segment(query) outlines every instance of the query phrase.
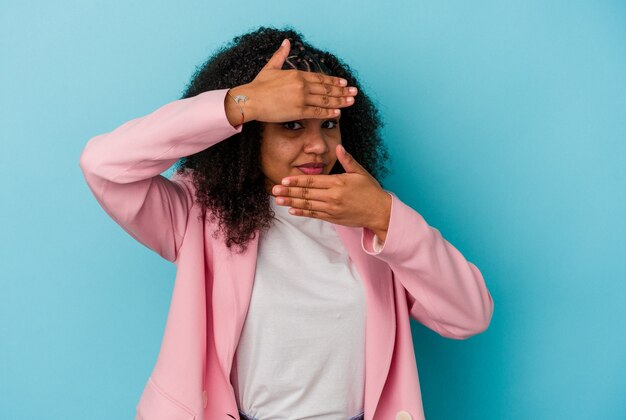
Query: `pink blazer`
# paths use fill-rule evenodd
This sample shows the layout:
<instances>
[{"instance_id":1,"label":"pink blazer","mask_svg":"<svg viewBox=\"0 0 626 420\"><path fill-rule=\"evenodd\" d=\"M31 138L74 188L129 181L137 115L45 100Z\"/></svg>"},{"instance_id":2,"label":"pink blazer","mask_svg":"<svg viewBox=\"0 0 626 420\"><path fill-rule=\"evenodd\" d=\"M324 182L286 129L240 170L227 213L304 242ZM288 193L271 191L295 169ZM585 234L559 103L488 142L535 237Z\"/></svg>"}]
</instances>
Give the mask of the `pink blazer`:
<instances>
[{"instance_id":1,"label":"pink blazer","mask_svg":"<svg viewBox=\"0 0 626 420\"><path fill-rule=\"evenodd\" d=\"M232 127L226 117L224 107L225 89L203 92L195 97L173 101L142 117L132 119L110 132L89 139L80 157L80 166L89 187L99 204L112 219L138 241L177 266L177 271L165 329L158 358L137 405L137 420L222 420L239 419L234 390L229 379L234 356L251 297L258 246L258 234L245 254L237 254L226 249L221 235L213 240L214 222L199 219L199 208L194 202L194 188L188 175L175 175L170 179L160 175L182 157L197 153L241 131L242 126ZM488 328L493 312L493 301L479 269L470 262L417 212L399 199L394 193L387 191L392 197L392 208L386 240L381 252L374 252L372 245L374 233L368 229L333 224L363 280L366 293L366 327L364 420L415 420L424 418L423 408L410 326L410 317L445 337L463 340Z\"/></svg>"}]
</instances>

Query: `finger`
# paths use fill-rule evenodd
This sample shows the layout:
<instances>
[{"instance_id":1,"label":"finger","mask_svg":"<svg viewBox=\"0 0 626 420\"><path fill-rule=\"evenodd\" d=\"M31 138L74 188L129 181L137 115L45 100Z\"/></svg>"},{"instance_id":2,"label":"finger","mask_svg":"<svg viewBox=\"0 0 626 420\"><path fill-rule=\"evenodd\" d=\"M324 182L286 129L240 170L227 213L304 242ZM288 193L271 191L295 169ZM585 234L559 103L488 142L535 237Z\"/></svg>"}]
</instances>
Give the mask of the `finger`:
<instances>
[{"instance_id":1,"label":"finger","mask_svg":"<svg viewBox=\"0 0 626 420\"><path fill-rule=\"evenodd\" d=\"M272 189L272 193L278 198L282 198L286 200L296 198L304 200L308 200L323 201L332 200L325 191L327 190L325 189L306 187L282 187L276 186ZM282 204L277 201L276 204Z\"/></svg>"},{"instance_id":2,"label":"finger","mask_svg":"<svg viewBox=\"0 0 626 420\"><path fill-rule=\"evenodd\" d=\"M290 41L287 39L285 39L279 48L274 53L270 59L262 69L281 69L289 53L290 49Z\"/></svg>"},{"instance_id":3,"label":"finger","mask_svg":"<svg viewBox=\"0 0 626 420\"><path fill-rule=\"evenodd\" d=\"M331 222L335 222L331 215L322 211L316 210L313 211L294 208L289 210L290 214L303 217L307 217L319 219Z\"/></svg>"},{"instance_id":4,"label":"finger","mask_svg":"<svg viewBox=\"0 0 626 420\"><path fill-rule=\"evenodd\" d=\"M331 211L328 205L320 201L300 199L290 199L283 205L291 207L289 212L296 215L303 216L326 219L332 218L332 213L328 213Z\"/></svg>"},{"instance_id":5,"label":"finger","mask_svg":"<svg viewBox=\"0 0 626 420\"><path fill-rule=\"evenodd\" d=\"M286 189L284 190L289 192L289 188L298 187L302 187L322 189L326 189L340 185L336 174L331 175L303 175L287 176L281 180L282 185L278 185L274 188Z\"/></svg>"},{"instance_id":6,"label":"finger","mask_svg":"<svg viewBox=\"0 0 626 420\"><path fill-rule=\"evenodd\" d=\"M329 108L338 108L350 106L354 103L354 97L350 96L346 97L335 97L324 94L322 95L314 95L310 94L305 96L305 105L316 107Z\"/></svg>"},{"instance_id":7,"label":"finger","mask_svg":"<svg viewBox=\"0 0 626 420\"><path fill-rule=\"evenodd\" d=\"M318 119L332 118L337 117L341 114L341 110L337 108L326 108L319 106L305 106L302 111L303 118Z\"/></svg>"},{"instance_id":8,"label":"finger","mask_svg":"<svg viewBox=\"0 0 626 420\"><path fill-rule=\"evenodd\" d=\"M312 94L323 95L325 94L330 96L339 97L343 97L356 96L359 90L355 87L339 86L334 86L329 84L315 83L307 83L307 88L308 92Z\"/></svg>"},{"instance_id":9,"label":"finger","mask_svg":"<svg viewBox=\"0 0 626 420\"><path fill-rule=\"evenodd\" d=\"M369 174L365 168L359 162L339 143L335 149L337 155L337 159L343 168L348 174L354 172L364 174Z\"/></svg>"},{"instance_id":10,"label":"finger","mask_svg":"<svg viewBox=\"0 0 626 420\"><path fill-rule=\"evenodd\" d=\"M316 72L302 71L304 79L308 82L312 83L316 83L327 84L333 86L347 86L347 80L343 78L339 77L331 76Z\"/></svg>"}]
</instances>

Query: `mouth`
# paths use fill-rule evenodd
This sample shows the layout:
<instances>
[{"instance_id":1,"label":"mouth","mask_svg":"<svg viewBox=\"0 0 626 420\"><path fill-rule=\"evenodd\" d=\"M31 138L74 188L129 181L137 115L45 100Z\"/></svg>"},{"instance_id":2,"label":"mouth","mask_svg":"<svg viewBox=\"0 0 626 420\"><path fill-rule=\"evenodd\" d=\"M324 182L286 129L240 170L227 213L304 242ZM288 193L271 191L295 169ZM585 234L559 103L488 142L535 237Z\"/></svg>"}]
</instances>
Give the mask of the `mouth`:
<instances>
[{"instance_id":1,"label":"mouth","mask_svg":"<svg viewBox=\"0 0 626 420\"><path fill-rule=\"evenodd\" d=\"M324 162L310 162L305 164L297 166L299 168L322 168L326 166L326 163Z\"/></svg>"},{"instance_id":2,"label":"mouth","mask_svg":"<svg viewBox=\"0 0 626 420\"><path fill-rule=\"evenodd\" d=\"M321 164L323 165L305 165L297 166L297 167L302 173L312 175L317 175L323 173L325 166L325 165Z\"/></svg>"}]
</instances>

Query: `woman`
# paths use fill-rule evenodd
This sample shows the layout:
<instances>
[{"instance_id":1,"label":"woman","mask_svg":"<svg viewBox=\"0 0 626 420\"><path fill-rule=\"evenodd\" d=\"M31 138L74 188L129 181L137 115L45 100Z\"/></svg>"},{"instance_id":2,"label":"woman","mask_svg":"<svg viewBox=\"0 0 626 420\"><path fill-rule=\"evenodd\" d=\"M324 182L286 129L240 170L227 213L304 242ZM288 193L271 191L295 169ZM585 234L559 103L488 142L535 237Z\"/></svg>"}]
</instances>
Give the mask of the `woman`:
<instances>
[{"instance_id":1,"label":"woman","mask_svg":"<svg viewBox=\"0 0 626 420\"><path fill-rule=\"evenodd\" d=\"M381 123L376 110L347 66L331 54L312 47L294 29L262 28L234 39L232 45L217 52L196 73L182 98L88 141L79 161L88 185L101 206L130 235L177 266L176 280L160 353L137 406L137 418L147 420L183 419L322 419L407 420L424 418L409 319L413 318L445 337L462 340L485 330L490 322L494 304L479 270L415 211L376 181L385 170L382 160L387 156L377 131ZM171 179L159 175L175 163L178 167Z\"/></svg>"}]
</instances>

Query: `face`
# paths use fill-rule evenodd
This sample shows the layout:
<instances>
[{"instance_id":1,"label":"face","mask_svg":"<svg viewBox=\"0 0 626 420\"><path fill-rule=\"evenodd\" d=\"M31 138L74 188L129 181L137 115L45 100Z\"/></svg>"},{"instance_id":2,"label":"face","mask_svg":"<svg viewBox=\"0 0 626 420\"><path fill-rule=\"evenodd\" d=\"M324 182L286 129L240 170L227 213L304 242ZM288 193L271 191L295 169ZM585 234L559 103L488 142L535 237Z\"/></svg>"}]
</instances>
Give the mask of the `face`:
<instances>
[{"instance_id":1,"label":"face","mask_svg":"<svg viewBox=\"0 0 626 420\"><path fill-rule=\"evenodd\" d=\"M270 194L273 186L280 183L284 177L298 175L307 174L297 166L313 162L321 162L325 164L320 174L328 175L332 169L337 159L336 152L337 145L341 144L341 137L339 125L340 116L327 119L305 119L282 123L262 123L263 136L261 143L261 152L262 170L265 176L265 189Z\"/></svg>"}]
</instances>

